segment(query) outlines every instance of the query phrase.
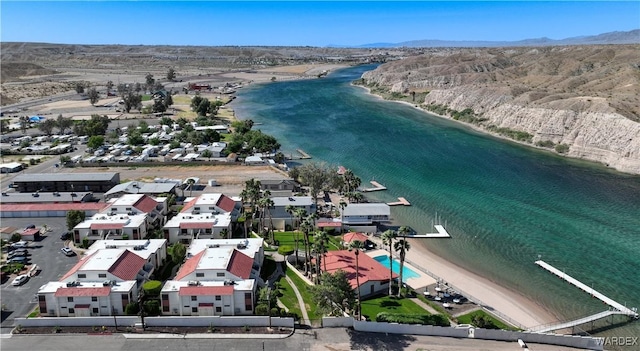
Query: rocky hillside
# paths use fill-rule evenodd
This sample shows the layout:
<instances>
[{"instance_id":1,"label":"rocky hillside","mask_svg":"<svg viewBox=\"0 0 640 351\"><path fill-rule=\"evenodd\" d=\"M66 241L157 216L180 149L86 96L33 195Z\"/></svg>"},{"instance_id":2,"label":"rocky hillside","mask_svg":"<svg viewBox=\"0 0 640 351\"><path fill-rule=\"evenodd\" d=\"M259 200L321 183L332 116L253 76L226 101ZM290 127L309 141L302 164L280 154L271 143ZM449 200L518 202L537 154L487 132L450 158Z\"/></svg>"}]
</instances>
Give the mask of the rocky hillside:
<instances>
[{"instance_id":1,"label":"rocky hillside","mask_svg":"<svg viewBox=\"0 0 640 351\"><path fill-rule=\"evenodd\" d=\"M640 54L640 45L610 45L606 46L579 46L534 48L426 49L418 55L381 65L376 70L363 74L363 84L380 91L388 90L395 98L418 96L421 107L438 114L473 124L482 129L537 146L550 148L569 156L600 162L624 172L640 174Z\"/></svg>"}]
</instances>

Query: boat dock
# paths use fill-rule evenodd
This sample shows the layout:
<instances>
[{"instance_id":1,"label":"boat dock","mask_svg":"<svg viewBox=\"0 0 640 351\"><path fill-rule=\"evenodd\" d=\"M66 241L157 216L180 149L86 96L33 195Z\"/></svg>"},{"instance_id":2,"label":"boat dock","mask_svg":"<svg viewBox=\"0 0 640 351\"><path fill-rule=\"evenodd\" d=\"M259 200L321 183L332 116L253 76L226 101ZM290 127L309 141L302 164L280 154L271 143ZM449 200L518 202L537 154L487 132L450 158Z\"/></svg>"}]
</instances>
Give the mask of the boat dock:
<instances>
[{"instance_id":1,"label":"boat dock","mask_svg":"<svg viewBox=\"0 0 640 351\"><path fill-rule=\"evenodd\" d=\"M546 326L536 330L531 330L539 333L568 328L590 322L616 314L621 315L625 315L631 318L638 319L639 315L636 308L629 308L621 304L588 286L549 264L541 260L539 260L534 263L539 266L571 284L583 291L598 299L612 308L611 310L606 311L572 321L560 323L554 325Z\"/></svg>"},{"instance_id":2,"label":"boat dock","mask_svg":"<svg viewBox=\"0 0 640 351\"><path fill-rule=\"evenodd\" d=\"M395 206L400 205L409 206L411 205L410 202L403 197L398 197L398 201L396 202L390 202L386 204L390 206Z\"/></svg>"},{"instance_id":3,"label":"boat dock","mask_svg":"<svg viewBox=\"0 0 640 351\"><path fill-rule=\"evenodd\" d=\"M301 149L297 149L296 151L302 155L301 158L302 159L311 159L312 157L306 153L306 152Z\"/></svg>"},{"instance_id":4,"label":"boat dock","mask_svg":"<svg viewBox=\"0 0 640 351\"><path fill-rule=\"evenodd\" d=\"M414 238L451 238L451 236L450 235L442 225L434 225L435 230L436 229L437 233L418 234L409 236L407 237Z\"/></svg>"},{"instance_id":5,"label":"boat dock","mask_svg":"<svg viewBox=\"0 0 640 351\"><path fill-rule=\"evenodd\" d=\"M387 188L383 185L373 180L369 182L375 187L369 188L364 188L360 191L364 192L368 192L377 191L387 190Z\"/></svg>"}]
</instances>

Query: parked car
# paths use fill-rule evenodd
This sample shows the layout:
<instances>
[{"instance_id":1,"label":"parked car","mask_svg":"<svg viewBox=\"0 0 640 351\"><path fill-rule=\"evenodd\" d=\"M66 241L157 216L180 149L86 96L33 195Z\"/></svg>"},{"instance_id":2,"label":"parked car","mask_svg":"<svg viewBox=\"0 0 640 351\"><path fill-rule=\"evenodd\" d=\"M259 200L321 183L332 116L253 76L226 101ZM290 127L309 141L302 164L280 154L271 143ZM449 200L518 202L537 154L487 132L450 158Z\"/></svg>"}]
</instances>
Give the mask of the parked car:
<instances>
[{"instance_id":1,"label":"parked car","mask_svg":"<svg viewBox=\"0 0 640 351\"><path fill-rule=\"evenodd\" d=\"M12 282L12 285L15 286L19 286L25 283L29 278L29 276L25 274L17 276Z\"/></svg>"},{"instance_id":2,"label":"parked car","mask_svg":"<svg viewBox=\"0 0 640 351\"><path fill-rule=\"evenodd\" d=\"M73 256L77 254L71 249L67 247L65 247L60 250L67 256Z\"/></svg>"},{"instance_id":3,"label":"parked car","mask_svg":"<svg viewBox=\"0 0 640 351\"><path fill-rule=\"evenodd\" d=\"M71 238L71 234L70 232L67 232L63 233L60 237L61 240L69 240Z\"/></svg>"},{"instance_id":4,"label":"parked car","mask_svg":"<svg viewBox=\"0 0 640 351\"><path fill-rule=\"evenodd\" d=\"M26 225L25 230L31 229L35 229L37 227L33 224L31 224L27 226Z\"/></svg>"},{"instance_id":5,"label":"parked car","mask_svg":"<svg viewBox=\"0 0 640 351\"><path fill-rule=\"evenodd\" d=\"M29 254L28 253L27 251L20 251L16 250L16 251L11 252L7 255L7 259L11 259L15 257L25 257Z\"/></svg>"},{"instance_id":6,"label":"parked car","mask_svg":"<svg viewBox=\"0 0 640 351\"><path fill-rule=\"evenodd\" d=\"M15 263L28 264L28 258L23 256L19 256L21 257L14 257L8 260L7 263Z\"/></svg>"},{"instance_id":7,"label":"parked car","mask_svg":"<svg viewBox=\"0 0 640 351\"><path fill-rule=\"evenodd\" d=\"M28 242L24 241L18 241L20 242L16 242L12 244L11 243L11 247L15 249L20 248L27 248L28 246Z\"/></svg>"}]
</instances>

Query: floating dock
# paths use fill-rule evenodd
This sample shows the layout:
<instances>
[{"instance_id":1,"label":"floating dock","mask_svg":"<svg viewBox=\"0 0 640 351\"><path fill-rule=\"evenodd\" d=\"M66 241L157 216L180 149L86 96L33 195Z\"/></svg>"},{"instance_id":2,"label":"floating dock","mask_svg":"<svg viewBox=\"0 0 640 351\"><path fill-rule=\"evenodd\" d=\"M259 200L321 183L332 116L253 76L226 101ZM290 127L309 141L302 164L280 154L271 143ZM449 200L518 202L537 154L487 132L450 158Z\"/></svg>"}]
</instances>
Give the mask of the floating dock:
<instances>
[{"instance_id":1,"label":"floating dock","mask_svg":"<svg viewBox=\"0 0 640 351\"><path fill-rule=\"evenodd\" d=\"M407 237L414 238L451 238L451 236L450 235L442 225L434 225L435 230L436 229L437 233L431 233L423 234L411 235Z\"/></svg>"},{"instance_id":2,"label":"floating dock","mask_svg":"<svg viewBox=\"0 0 640 351\"><path fill-rule=\"evenodd\" d=\"M638 319L639 315L636 308L629 308L619 303L579 281L540 259L535 264L582 290L588 293L594 298L598 299L612 308L612 310L601 312L593 315L568 322L559 323L554 325L546 326L540 329L535 329L529 330L541 333L555 330L564 329L587 323L599 319L607 317L614 314L625 315L634 319Z\"/></svg>"},{"instance_id":3,"label":"floating dock","mask_svg":"<svg viewBox=\"0 0 640 351\"><path fill-rule=\"evenodd\" d=\"M301 149L297 149L296 151L302 155L301 158L302 159L311 159L312 157L306 153L306 152Z\"/></svg>"},{"instance_id":4,"label":"floating dock","mask_svg":"<svg viewBox=\"0 0 640 351\"><path fill-rule=\"evenodd\" d=\"M378 191L387 190L387 188L383 185L373 180L369 182L375 187L369 188L364 188L363 187L362 192L367 192Z\"/></svg>"},{"instance_id":5,"label":"floating dock","mask_svg":"<svg viewBox=\"0 0 640 351\"><path fill-rule=\"evenodd\" d=\"M410 202L403 197L398 197L398 201L396 202L391 202L387 203L387 205L392 206L402 205L405 206L409 206L411 205Z\"/></svg>"}]
</instances>

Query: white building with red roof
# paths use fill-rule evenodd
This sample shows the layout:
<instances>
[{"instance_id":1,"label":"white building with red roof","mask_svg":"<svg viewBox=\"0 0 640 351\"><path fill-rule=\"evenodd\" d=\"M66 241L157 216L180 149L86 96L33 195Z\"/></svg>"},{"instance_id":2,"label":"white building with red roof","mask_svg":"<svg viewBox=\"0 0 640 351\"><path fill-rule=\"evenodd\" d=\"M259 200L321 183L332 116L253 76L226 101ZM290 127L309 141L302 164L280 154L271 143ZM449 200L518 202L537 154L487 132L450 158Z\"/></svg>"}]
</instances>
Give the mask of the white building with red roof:
<instances>
[{"instance_id":1,"label":"white building with red roof","mask_svg":"<svg viewBox=\"0 0 640 351\"><path fill-rule=\"evenodd\" d=\"M236 221L240 213L241 205L240 199L235 199L219 193L213 194L203 194L188 201L179 214L175 216L164 225L163 230L165 239L172 243L177 242L188 244L193 240L202 239L218 239L223 237L225 232L231 234L232 227L232 223Z\"/></svg>"},{"instance_id":2,"label":"white building with red roof","mask_svg":"<svg viewBox=\"0 0 640 351\"><path fill-rule=\"evenodd\" d=\"M40 287L37 294L41 316L74 317L124 315L127 304L137 301L138 293L141 286L150 276L166 256L166 240L161 239L152 240L139 240L132 247L133 241L124 241L124 245L113 244L116 240L95 243L83 258L78 261L59 281L50 282Z\"/></svg>"},{"instance_id":3,"label":"white building with red roof","mask_svg":"<svg viewBox=\"0 0 640 351\"><path fill-rule=\"evenodd\" d=\"M97 240L110 239L127 239L139 240L145 238L149 230L162 225L166 217L168 206L166 197L153 198L147 195L141 194L127 194L106 204L103 211L92 216L74 227L73 232L73 239L76 244L80 244L86 237L89 241L89 245Z\"/></svg>"},{"instance_id":4,"label":"white building with red roof","mask_svg":"<svg viewBox=\"0 0 640 351\"><path fill-rule=\"evenodd\" d=\"M162 312L166 315L178 315L182 316L197 315L253 315L254 304L257 287L263 283L259 275L264 255L262 247L263 239L240 239L218 240L213 239L205 240L194 240L187 253L187 259L177 273L174 280L166 282L161 291Z\"/></svg>"},{"instance_id":5,"label":"white building with red roof","mask_svg":"<svg viewBox=\"0 0 640 351\"><path fill-rule=\"evenodd\" d=\"M353 289L359 288L361 297L364 297L386 292L389 288L389 267L384 266L374 259L363 252L358 255L358 269L356 269L356 258L355 251L343 250L339 251L330 251L322 258L321 265L321 269L324 270L326 264L326 271L332 273L341 270L345 272ZM360 286L358 287L356 276L356 271L358 272ZM397 278L397 274L393 273L393 279Z\"/></svg>"}]
</instances>

